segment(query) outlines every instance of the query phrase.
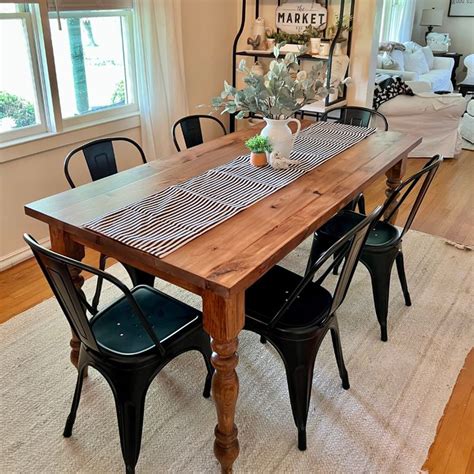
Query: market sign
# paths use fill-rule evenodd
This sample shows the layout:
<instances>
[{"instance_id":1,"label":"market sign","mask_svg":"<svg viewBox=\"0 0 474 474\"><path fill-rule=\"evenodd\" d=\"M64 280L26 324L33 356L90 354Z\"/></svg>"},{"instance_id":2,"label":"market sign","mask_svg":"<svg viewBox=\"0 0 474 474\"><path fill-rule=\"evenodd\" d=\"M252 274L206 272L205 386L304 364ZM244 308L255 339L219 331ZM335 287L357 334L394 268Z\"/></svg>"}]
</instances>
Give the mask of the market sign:
<instances>
[{"instance_id":1,"label":"market sign","mask_svg":"<svg viewBox=\"0 0 474 474\"><path fill-rule=\"evenodd\" d=\"M314 0L300 1L290 1L276 8L276 27L287 33L302 33L307 26L311 25L316 28L326 23L327 23L327 10Z\"/></svg>"}]
</instances>

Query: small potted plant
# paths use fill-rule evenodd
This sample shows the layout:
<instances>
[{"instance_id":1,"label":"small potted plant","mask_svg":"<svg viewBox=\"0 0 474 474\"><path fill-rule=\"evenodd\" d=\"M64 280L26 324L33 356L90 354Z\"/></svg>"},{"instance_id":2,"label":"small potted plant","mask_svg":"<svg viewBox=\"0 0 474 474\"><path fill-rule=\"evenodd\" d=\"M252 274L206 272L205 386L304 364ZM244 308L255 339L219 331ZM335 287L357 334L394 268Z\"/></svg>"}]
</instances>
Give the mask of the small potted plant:
<instances>
[{"instance_id":1,"label":"small potted plant","mask_svg":"<svg viewBox=\"0 0 474 474\"><path fill-rule=\"evenodd\" d=\"M273 49L275 45L275 41L277 34L278 33L274 30L269 29L266 31L267 45L267 49L271 51L273 51Z\"/></svg>"},{"instance_id":2,"label":"small potted plant","mask_svg":"<svg viewBox=\"0 0 474 474\"><path fill-rule=\"evenodd\" d=\"M256 135L248 139L245 143L246 147L250 149L251 153L250 158L250 162L253 166L258 167L264 167L267 163L267 153L271 153L272 148L268 137L260 135Z\"/></svg>"},{"instance_id":3,"label":"small potted plant","mask_svg":"<svg viewBox=\"0 0 474 474\"><path fill-rule=\"evenodd\" d=\"M310 44L310 50L311 54L315 55L319 55L320 53L321 39L323 31L327 24L323 24L316 28L312 25L308 25L305 30L305 32L309 38Z\"/></svg>"}]
</instances>

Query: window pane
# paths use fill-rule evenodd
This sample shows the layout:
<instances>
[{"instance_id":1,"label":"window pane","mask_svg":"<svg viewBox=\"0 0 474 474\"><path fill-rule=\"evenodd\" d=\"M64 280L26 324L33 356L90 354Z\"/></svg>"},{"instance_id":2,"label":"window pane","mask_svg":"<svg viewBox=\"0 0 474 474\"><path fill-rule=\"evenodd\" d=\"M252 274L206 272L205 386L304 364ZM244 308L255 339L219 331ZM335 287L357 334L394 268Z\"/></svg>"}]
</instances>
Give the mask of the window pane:
<instances>
[{"instance_id":1,"label":"window pane","mask_svg":"<svg viewBox=\"0 0 474 474\"><path fill-rule=\"evenodd\" d=\"M59 30L57 18L50 19L55 60L62 114L65 118L102 110L130 103L127 91L127 78L125 46L124 19L120 16L89 16L85 13L81 15L62 18L62 31Z\"/></svg>"},{"instance_id":2,"label":"window pane","mask_svg":"<svg viewBox=\"0 0 474 474\"><path fill-rule=\"evenodd\" d=\"M25 20L17 18L0 19L0 133L34 125L39 124L40 120L30 54Z\"/></svg>"},{"instance_id":3,"label":"window pane","mask_svg":"<svg viewBox=\"0 0 474 474\"><path fill-rule=\"evenodd\" d=\"M13 13L17 11L18 11L17 6L16 4L12 3L0 3L0 13Z\"/></svg>"}]
</instances>

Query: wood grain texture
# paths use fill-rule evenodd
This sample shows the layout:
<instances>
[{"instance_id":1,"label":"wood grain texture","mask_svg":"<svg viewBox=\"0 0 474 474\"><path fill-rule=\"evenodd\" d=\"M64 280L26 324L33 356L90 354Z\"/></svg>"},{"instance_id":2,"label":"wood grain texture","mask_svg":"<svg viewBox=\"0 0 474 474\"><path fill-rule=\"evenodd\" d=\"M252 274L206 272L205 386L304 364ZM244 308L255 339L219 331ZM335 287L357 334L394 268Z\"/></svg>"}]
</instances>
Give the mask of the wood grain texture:
<instances>
[{"instance_id":1,"label":"wood grain texture","mask_svg":"<svg viewBox=\"0 0 474 474\"><path fill-rule=\"evenodd\" d=\"M60 226L78 242L200 294L207 289L226 297L244 290L361 191L403 159L420 142L419 138L392 132L378 132L310 172L288 186L257 203L216 227L164 258L160 259L83 228L83 223L147 196L152 193L206 171L215 166L229 161L239 154L245 153L244 140L256 130L247 130L232 134L175 155L167 160L156 161L102 180L29 204L25 208L27 214L48 223Z\"/></svg>"},{"instance_id":2,"label":"wood grain texture","mask_svg":"<svg viewBox=\"0 0 474 474\"><path fill-rule=\"evenodd\" d=\"M466 359L443 415L438 425L436 436L422 470L434 474L449 473L470 474L474 473L474 349L472 349Z\"/></svg>"}]
</instances>

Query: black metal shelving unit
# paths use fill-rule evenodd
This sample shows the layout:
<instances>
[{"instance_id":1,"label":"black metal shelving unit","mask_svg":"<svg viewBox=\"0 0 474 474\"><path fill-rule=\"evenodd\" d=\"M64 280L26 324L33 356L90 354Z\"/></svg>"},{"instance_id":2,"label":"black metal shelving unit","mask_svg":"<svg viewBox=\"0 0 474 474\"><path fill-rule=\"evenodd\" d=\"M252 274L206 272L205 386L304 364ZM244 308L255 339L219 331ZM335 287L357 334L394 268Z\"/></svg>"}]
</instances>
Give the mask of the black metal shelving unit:
<instances>
[{"instance_id":1,"label":"black metal shelving unit","mask_svg":"<svg viewBox=\"0 0 474 474\"><path fill-rule=\"evenodd\" d=\"M238 44L245 27L247 8L247 0L242 0L241 19L240 26L233 43L232 74L232 85L236 88L237 74L237 57L253 57L256 62L258 58L274 58L273 54L263 51L238 51ZM298 60L311 61L323 61L327 62L327 86L331 85L331 77L332 59L337 40L341 33L341 23L339 26L334 37L331 42L329 53L328 57L317 57L307 54L299 56ZM351 27L348 33L347 44L347 55L350 57L352 38L352 22L355 0L349 0L350 4ZM347 92L345 85L343 88L343 95L331 102L328 95L325 100L325 109L342 102L346 100ZM339 0L340 4L339 13L340 20L344 17L345 7L347 0ZM255 19L259 17L260 11L260 0L255 0ZM235 131L235 115L230 115L230 132ZM318 112L304 111L304 115L317 116ZM327 10L331 0L325 0L324 5ZM281 5L281 0L276 0L276 7Z\"/></svg>"}]
</instances>

